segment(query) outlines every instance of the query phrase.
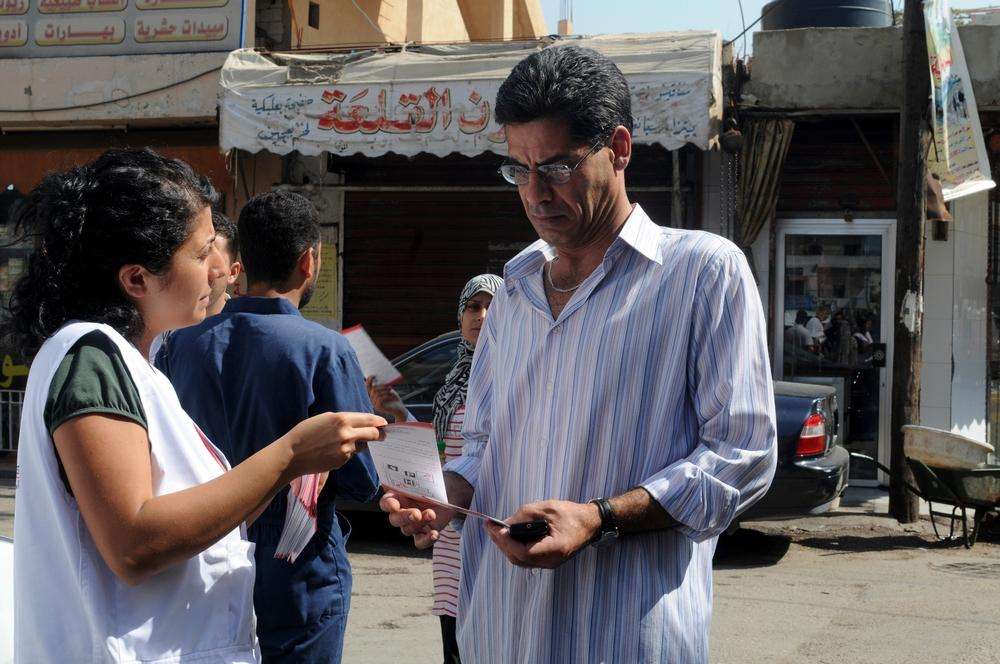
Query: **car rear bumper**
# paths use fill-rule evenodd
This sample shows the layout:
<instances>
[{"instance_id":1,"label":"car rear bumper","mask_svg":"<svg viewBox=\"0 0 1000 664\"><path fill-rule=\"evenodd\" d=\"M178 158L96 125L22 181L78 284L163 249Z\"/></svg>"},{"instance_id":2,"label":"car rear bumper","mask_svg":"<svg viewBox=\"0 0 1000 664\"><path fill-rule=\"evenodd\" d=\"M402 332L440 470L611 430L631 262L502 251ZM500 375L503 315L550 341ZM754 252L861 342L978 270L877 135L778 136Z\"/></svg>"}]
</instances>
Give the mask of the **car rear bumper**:
<instances>
[{"instance_id":1,"label":"car rear bumper","mask_svg":"<svg viewBox=\"0 0 1000 664\"><path fill-rule=\"evenodd\" d=\"M826 454L819 457L797 460L779 465L770 488L763 498L738 518L742 521L794 518L827 512L835 503L847 486L850 459L848 451L840 446L835 446Z\"/></svg>"}]
</instances>

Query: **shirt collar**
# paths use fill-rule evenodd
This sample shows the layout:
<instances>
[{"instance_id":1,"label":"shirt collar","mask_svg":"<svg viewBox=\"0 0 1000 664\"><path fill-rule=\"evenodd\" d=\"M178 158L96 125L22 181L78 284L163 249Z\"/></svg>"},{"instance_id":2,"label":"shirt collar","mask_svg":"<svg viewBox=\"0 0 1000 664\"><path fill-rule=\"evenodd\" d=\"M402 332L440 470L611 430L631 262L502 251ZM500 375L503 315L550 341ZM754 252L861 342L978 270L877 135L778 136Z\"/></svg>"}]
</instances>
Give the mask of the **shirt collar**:
<instances>
[{"instance_id":1,"label":"shirt collar","mask_svg":"<svg viewBox=\"0 0 1000 664\"><path fill-rule=\"evenodd\" d=\"M652 222L639 204L635 204L620 232L606 252L605 259L614 251L618 251L617 247L629 247L650 260L659 264L663 262L660 250L659 236L662 228ZM505 287L510 291L514 288L514 283L522 278L538 271L545 261L555 257L555 249L543 240L539 239L523 250L506 264L504 270Z\"/></svg>"},{"instance_id":2,"label":"shirt collar","mask_svg":"<svg viewBox=\"0 0 1000 664\"><path fill-rule=\"evenodd\" d=\"M242 296L229 299L223 309L223 313L240 313L297 315L301 316L300 312L290 301L283 297L269 297Z\"/></svg>"}]
</instances>

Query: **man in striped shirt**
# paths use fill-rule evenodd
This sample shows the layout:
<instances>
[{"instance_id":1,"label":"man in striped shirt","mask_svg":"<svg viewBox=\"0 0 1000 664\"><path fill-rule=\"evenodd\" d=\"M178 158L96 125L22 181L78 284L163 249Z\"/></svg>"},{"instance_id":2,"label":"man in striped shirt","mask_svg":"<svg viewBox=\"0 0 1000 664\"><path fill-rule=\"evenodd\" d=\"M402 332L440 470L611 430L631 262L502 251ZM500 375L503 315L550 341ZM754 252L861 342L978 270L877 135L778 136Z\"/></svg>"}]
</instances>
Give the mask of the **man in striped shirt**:
<instances>
[{"instance_id":1,"label":"man in striped shirt","mask_svg":"<svg viewBox=\"0 0 1000 664\"><path fill-rule=\"evenodd\" d=\"M521 545L507 529L471 519L463 524L458 640L464 663L707 662L711 601L711 563L716 540L738 514L767 491L776 463L776 431L764 317L753 277L739 248L718 236L657 226L626 196L625 171L630 159L632 119L628 86L619 69L601 54L574 46L556 46L535 53L517 65L499 89L495 113L507 132L509 159L500 173L518 188L527 215L540 239L508 263L478 343L467 394L463 455L444 467L450 502L516 522L545 519L551 532L538 541ZM388 493L381 502L391 521L422 546L430 545L453 512L427 509Z\"/></svg>"}]
</instances>

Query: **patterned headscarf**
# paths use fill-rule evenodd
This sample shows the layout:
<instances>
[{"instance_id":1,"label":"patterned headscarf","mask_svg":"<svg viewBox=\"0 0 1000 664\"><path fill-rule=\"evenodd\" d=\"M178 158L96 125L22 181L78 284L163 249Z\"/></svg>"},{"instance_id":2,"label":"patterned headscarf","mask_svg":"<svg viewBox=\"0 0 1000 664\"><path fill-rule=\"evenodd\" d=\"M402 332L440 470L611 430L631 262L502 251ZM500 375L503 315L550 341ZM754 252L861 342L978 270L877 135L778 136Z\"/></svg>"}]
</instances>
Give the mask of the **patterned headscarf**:
<instances>
[{"instance_id":1,"label":"patterned headscarf","mask_svg":"<svg viewBox=\"0 0 1000 664\"><path fill-rule=\"evenodd\" d=\"M444 438L449 423L455 411L465 403L468 381L475 347L460 336L457 362L445 378L445 382L434 397L434 427L439 444ZM479 293L486 293L493 297L503 283L502 278L493 274L483 274L472 278L467 282L460 295L457 318L460 326L463 314L471 298Z\"/></svg>"}]
</instances>

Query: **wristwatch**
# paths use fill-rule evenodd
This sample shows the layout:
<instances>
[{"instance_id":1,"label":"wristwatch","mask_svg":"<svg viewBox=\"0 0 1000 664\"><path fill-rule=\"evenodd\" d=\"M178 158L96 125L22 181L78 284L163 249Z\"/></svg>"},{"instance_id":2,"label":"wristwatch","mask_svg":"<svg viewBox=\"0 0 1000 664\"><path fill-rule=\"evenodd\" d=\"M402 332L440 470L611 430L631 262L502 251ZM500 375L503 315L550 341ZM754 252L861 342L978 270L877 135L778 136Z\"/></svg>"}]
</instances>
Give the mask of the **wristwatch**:
<instances>
[{"instance_id":1,"label":"wristwatch","mask_svg":"<svg viewBox=\"0 0 1000 664\"><path fill-rule=\"evenodd\" d=\"M618 540L621 534L618 525L614 511L608 499L602 498L589 501L597 506L601 521L600 528L591 541L591 544L598 547L605 546Z\"/></svg>"}]
</instances>

